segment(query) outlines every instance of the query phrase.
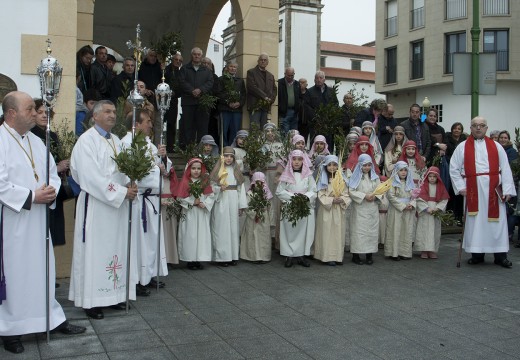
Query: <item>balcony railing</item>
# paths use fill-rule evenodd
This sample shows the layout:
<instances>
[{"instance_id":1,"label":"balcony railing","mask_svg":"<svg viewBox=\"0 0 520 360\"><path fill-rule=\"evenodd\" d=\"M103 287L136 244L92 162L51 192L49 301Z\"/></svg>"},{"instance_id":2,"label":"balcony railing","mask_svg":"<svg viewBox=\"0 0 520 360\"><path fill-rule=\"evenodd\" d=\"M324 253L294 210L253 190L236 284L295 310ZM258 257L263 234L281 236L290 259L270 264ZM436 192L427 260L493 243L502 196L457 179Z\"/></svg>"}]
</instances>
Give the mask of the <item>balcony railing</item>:
<instances>
[{"instance_id":1,"label":"balcony railing","mask_svg":"<svg viewBox=\"0 0 520 360\"><path fill-rule=\"evenodd\" d=\"M504 15L509 15L509 0L483 0L482 5L483 3L483 15L489 16Z\"/></svg>"},{"instance_id":2,"label":"balcony railing","mask_svg":"<svg viewBox=\"0 0 520 360\"><path fill-rule=\"evenodd\" d=\"M462 18L465 18L467 15L467 0L446 0L446 20Z\"/></svg>"},{"instance_id":3,"label":"balcony railing","mask_svg":"<svg viewBox=\"0 0 520 360\"><path fill-rule=\"evenodd\" d=\"M420 7L412 10L410 15L410 19L411 25L410 23L410 28L413 29L421 27L424 27L425 23L425 14L424 7Z\"/></svg>"},{"instance_id":4,"label":"balcony railing","mask_svg":"<svg viewBox=\"0 0 520 360\"><path fill-rule=\"evenodd\" d=\"M386 31L385 36L387 37L397 35L397 16L393 16L395 17L387 18L385 21L385 29Z\"/></svg>"}]
</instances>

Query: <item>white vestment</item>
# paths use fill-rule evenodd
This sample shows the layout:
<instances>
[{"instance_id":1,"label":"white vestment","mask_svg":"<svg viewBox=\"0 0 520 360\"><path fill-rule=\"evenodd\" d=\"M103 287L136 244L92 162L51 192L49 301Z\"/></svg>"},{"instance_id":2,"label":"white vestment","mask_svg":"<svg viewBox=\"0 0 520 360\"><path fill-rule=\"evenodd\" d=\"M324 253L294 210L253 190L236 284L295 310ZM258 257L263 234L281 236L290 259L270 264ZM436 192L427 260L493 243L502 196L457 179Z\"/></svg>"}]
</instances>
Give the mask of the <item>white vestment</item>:
<instances>
[{"instance_id":1,"label":"white vestment","mask_svg":"<svg viewBox=\"0 0 520 360\"><path fill-rule=\"evenodd\" d=\"M164 244L165 248L166 262L170 264L179 264L179 258L177 246L177 237L178 221L177 217L173 215L169 217L167 210L167 206L168 202L173 201L173 197L171 193L170 186L170 181L167 177L163 181L163 192L161 202L162 214L162 218L164 233Z\"/></svg>"},{"instance_id":2,"label":"white vestment","mask_svg":"<svg viewBox=\"0 0 520 360\"><path fill-rule=\"evenodd\" d=\"M74 179L82 188L77 202L72 267L69 294L69 300L74 301L76 307L88 308L108 306L124 302L126 297L127 249L128 233L129 201L125 199L127 191L126 185L130 180L119 171L113 159L121 148L121 140L114 135L109 139L104 138L94 127L83 133L73 149L71 160L71 172ZM130 287L130 299L135 300L135 284L137 283L134 250L131 254ZM132 241L132 250L134 249L135 241Z\"/></svg>"},{"instance_id":3,"label":"white vestment","mask_svg":"<svg viewBox=\"0 0 520 360\"><path fill-rule=\"evenodd\" d=\"M41 187L46 182L46 147L37 136L30 132L26 133L23 139L13 128L8 129L33 159L39 180L36 180L29 158L7 130L8 125L4 123L0 128L0 201L3 214L3 256L6 285L6 298L0 306L0 336L21 335L46 331L46 252L45 219L46 205L32 202L30 211L22 208L32 190L32 201L34 201L36 189ZM50 312L50 329L54 329L66 320L64 313L60 305L55 299L55 265L54 254L51 241L49 247L49 290ZM49 172L50 183L58 193L61 182L57 174L56 166L51 155Z\"/></svg>"},{"instance_id":4,"label":"white vestment","mask_svg":"<svg viewBox=\"0 0 520 360\"><path fill-rule=\"evenodd\" d=\"M212 253L212 246L210 224L211 212L215 198L215 193L200 196L200 202L204 204L206 208L202 208L193 205L196 199L192 196L185 198L178 198L181 204L183 217L179 222L178 237L178 248L180 260L190 262L211 261Z\"/></svg>"},{"instance_id":5,"label":"white vestment","mask_svg":"<svg viewBox=\"0 0 520 360\"><path fill-rule=\"evenodd\" d=\"M245 150L241 148L236 147L234 148L235 154L235 159L238 166L243 175L244 181L244 188L245 190L249 189L250 185L250 173L248 165L244 163L244 159L247 154ZM243 228L246 220L246 216L245 212L239 216L239 233L242 233Z\"/></svg>"},{"instance_id":6,"label":"white vestment","mask_svg":"<svg viewBox=\"0 0 520 360\"><path fill-rule=\"evenodd\" d=\"M222 191L219 184L213 184L213 190L216 194L216 198L211 215L211 230L213 250L212 260L219 262L227 262L239 259L239 246L240 242L239 238L240 234L239 229L239 209L243 209L247 208L247 198L244 183L237 185L232 166L226 166L227 174L227 182L228 186L236 186L235 190L227 189Z\"/></svg>"},{"instance_id":7,"label":"white vestment","mask_svg":"<svg viewBox=\"0 0 520 360\"><path fill-rule=\"evenodd\" d=\"M365 200L366 194L371 194L377 187L380 183L379 179L371 180L368 174L363 174L358 186L356 189L349 188L349 193L352 200L352 211L350 219L350 253L357 254L378 253L379 224L379 210L378 205L380 196L378 196L372 201Z\"/></svg>"},{"instance_id":8,"label":"white vestment","mask_svg":"<svg viewBox=\"0 0 520 360\"><path fill-rule=\"evenodd\" d=\"M315 216L314 207L317 196L316 187L316 183L311 175L301 180L301 173L294 171L295 184L291 184L286 182L280 182L276 191L276 195L282 203L288 202L297 193L301 193L309 198L310 206L310 214L305 218L300 219L297 223L295 227L286 219L281 220L280 227L280 255L290 257L299 257L311 254L311 247L314 241L315 223Z\"/></svg>"},{"instance_id":9,"label":"white vestment","mask_svg":"<svg viewBox=\"0 0 520 360\"><path fill-rule=\"evenodd\" d=\"M256 219L256 212L248 209L244 213L246 218L244 226L241 231L240 252L240 258L249 261L271 261L271 248L272 248L270 232L270 206L264 210L264 219L261 221ZM251 190L247 192L248 202L249 202L253 192Z\"/></svg>"},{"instance_id":10,"label":"white vestment","mask_svg":"<svg viewBox=\"0 0 520 360\"><path fill-rule=\"evenodd\" d=\"M157 275L157 262L158 234L161 233L160 244L160 276L165 276L168 274L164 241L164 233L162 220L160 231L158 222L160 201L159 194L159 185L161 173L159 167L162 161L161 157L159 156L157 147L151 142L149 137L146 137L148 151L154 162L154 166L148 175L137 183L138 187L138 196L134 202L133 221L135 232L135 237L137 244L137 265L140 284L147 285L153 277ZM130 131L126 136L121 139L123 146L130 147L132 142L132 134ZM169 171L171 167L171 162L168 158L167 163L166 171Z\"/></svg>"},{"instance_id":11,"label":"white vestment","mask_svg":"<svg viewBox=\"0 0 520 360\"><path fill-rule=\"evenodd\" d=\"M411 191L406 191L405 186L405 181L401 179L401 186L392 188L386 192L390 205L388 210L387 219L386 236L384 252L385 256L396 257L400 256L412 258L412 245L415 233L415 224L416 220L415 213L416 201L411 198ZM414 208L410 210L404 210L409 203Z\"/></svg>"},{"instance_id":12,"label":"white vestment","mask_svg":"<svg viewBox=\"0 0 520 360\"><path fill-rule=\"evenodd\" d=\"M277 174L277 161L281 152L283 145L279 142L266 142L263 146L262 151L269 152L271 157L270 161L266 165L266 169L264 173L266 177L266 182L272 194L275 194L278 183ZM270 214L271 224L271 238L274 238L276 235L276 228L279 227L279 218L280 204L279 200L275 195L271 200Z\"/></svg>"},{"instance_id":13,"label":"white vestment","mask_svg":"<svg viewBox=\"0 0 520 360\"><path fill-rule=\"evenodd\" d=\"M466 214L464 232L463 247L467 253L500 253L507 252L509 248L506 208L505 203L499 201L499 221L488 221L488 214L489 188L489 175L481 175L477 177L478 199L478 214L470 216ZM450 161L450 175L455 195L458 195L460 191L466 189L466 182L464 176L464 159L465 145L466 141L464 141L457 146ZM495 142L498 151L500 175L499 176L503 194L508 195L515 196L516 192L511 171L505 151L499 143ZM489 173L489 163L487 150L485 141L476 139L474 143L475 145L475 167L476 173Z\"/></svg>"},{"instance_id":14,"label":"white vestment","mask_svg":"<svg viewBox=\"0 0 520 360\"><path fill-rule=\"evenodd\" d=\"M444 212L446 208L448 200L442 200L438 202L432 201L427 201L418 197L416 201L418 217L415 241L413 247L414 251L438 252L441 234L441 223L440 219L436 219L433 215L427 212L428 208L435 209ZM428 184L429 188L429 195L431 198L435 198L437 184Z\"/></svg>"}]
</instances>

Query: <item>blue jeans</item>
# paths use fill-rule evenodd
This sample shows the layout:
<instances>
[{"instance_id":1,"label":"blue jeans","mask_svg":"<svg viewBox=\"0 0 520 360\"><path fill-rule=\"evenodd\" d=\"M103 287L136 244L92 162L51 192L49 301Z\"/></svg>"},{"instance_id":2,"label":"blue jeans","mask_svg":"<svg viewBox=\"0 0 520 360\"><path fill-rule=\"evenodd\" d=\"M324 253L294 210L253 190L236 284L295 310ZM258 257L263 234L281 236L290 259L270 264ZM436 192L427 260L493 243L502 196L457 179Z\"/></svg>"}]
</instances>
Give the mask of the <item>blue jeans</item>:
<instances>
[{"instance_id":1,"label":"blue jeans","mask_svg":"<svg viewBox=\"0 0 520 360\"><path fill-rule=\"evenodd\" d=\"M285 117L283 117L279 119L280 123L280 127L282 135L284 136L290 131L288 130L298 129L298 118L295 114L295 113L294 109L288 109Z\"/></svg>"},{"instance_id":2,"label":"blue jeans","mask_svg":"<svg viewBox=\"0 0 520 360\"><path fill-rule=\"evenodd\" d=\"M238 131L240 130L242 118L242 112L227 112L223 111L221 114L223 121L223 136L224 146L230 146L232 143Z\"/></svg>"}]
</instances>

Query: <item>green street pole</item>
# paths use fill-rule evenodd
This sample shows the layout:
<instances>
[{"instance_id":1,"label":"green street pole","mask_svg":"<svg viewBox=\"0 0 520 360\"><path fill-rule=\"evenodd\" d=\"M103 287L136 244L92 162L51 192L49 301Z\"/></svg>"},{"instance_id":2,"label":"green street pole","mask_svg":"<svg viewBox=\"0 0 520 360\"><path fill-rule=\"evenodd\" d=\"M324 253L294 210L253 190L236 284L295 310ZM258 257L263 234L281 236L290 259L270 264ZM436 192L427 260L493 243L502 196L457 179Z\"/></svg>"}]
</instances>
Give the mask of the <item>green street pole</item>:
<instances>
[{"instance_id":1,"label":"green street pole","mask_svg":"<svg viewBox=\"0 0 520 360\"><path fill-rule=\"evenodd\" d=\"M472 46L472 74L471 97L471 119L479 115L479 43L480 35L481 31L479 25L479 0L473 0L473 22L471 30Z\"/></svg>"}]
</instances>

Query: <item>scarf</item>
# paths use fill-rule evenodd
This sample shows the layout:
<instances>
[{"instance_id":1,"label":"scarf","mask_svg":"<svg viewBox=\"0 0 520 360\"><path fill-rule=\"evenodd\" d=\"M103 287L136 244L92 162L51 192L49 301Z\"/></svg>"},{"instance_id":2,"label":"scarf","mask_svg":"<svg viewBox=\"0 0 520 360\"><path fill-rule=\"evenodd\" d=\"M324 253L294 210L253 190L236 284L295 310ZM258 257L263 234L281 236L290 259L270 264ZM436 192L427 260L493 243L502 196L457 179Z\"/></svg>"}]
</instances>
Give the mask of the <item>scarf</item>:
<instances>
[{"instance_id":1,"label":"scarf","mask_svg":"<svg viewBox=\"0 0 520 360\"><path fill-rule=\"evenodd\" d=\"M207 178L207 171L201 159L197 158L192 158L187 164L182 178L176 191L171 193L175 196L179 198L185 198L189 197L189 183L192 182L191 175L191 166L197 162L201 164L201 175L198 181L207 181L207 185L204 189L204 194L207 195L212 193L212 189Z\"/></svg>"},{"instance_id":2,"label":"scarf","mask_svg":"<svg viewBox=\"0 0 520 360\"><path fill-rule=\"evenodd\" d=\"M477 176L484 175L489 176L488 212L488 221L499 221L499 200L495 190L499 184L499 162L498 151L494 141L488 137L484 137L488 156L489 168L489 173L477 173L475 161L475 140L473 136L469 136L465 144L464 153L464 168L466 180L467 194L466 199L467 203L468 215L473 216L477 214L479 209L478 204L478 193Z\"/></svg>"},{"instance_id":3,"label":"scarf","mask_svg":"<svg viewBox=\"0 0 520 360\"><path fill-rule=\"evenodd\" d=\"M438 167L432 166L428 170L424 176L424 180L420 187L420 191L418 197L426 201L433 201L437 203L443 200L449 200L449 195L443 182L440 175L440 171ZM428 175L431 173L436 174L437 178L435 197L431 197L429 191L429 186Z\"/></svg>"}]
</instances>

